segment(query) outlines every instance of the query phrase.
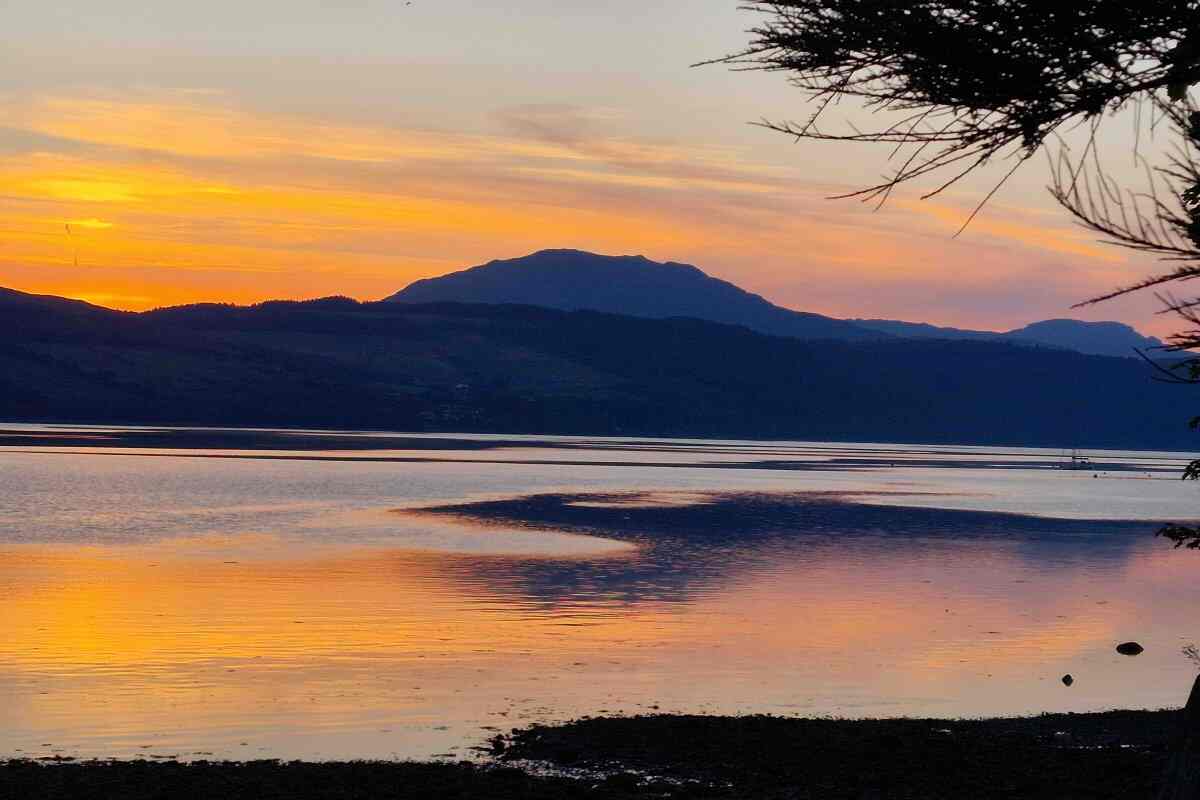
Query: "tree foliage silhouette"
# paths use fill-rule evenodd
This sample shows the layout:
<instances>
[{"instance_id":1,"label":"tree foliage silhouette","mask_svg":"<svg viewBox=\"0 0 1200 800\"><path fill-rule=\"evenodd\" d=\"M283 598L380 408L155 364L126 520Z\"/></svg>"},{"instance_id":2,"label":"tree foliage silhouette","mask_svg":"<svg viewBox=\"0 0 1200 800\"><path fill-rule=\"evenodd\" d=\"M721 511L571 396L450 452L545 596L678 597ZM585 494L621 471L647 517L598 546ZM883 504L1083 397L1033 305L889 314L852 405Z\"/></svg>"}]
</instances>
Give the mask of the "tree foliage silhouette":
<instances>
[{"instance_id":1,"label":"tree foliage silhouette","mask_svg":"<svg viewBox=\"0 0 1200 800\"><path fill-rule=\"evenodd\" d=\"M925 196L934 196L995 157L1015 154L1019 162L1035 154L1051 135L1070 123L1095 123L1132 102L1156 98L1161 91L1171 98L1200 76L1200 70L1189 55L1197 47L1190 37L1198 22L1194 3L1161 0L1132 4L1124 0L1048 3L1032 0L969 0L961 2L914 0L750 0L744 6L763 15L748 49L721 60L744 68L787 72L793 85L812 93L817 109L802 123L766 123L769 127L799 138L889 143L909 150L889 179L852 194L882 198L897 184L937 172L945 179ZM838 100L856 99L872 110L894 112L875 130L833 133L819 126L825 114Z\"/></svg>"}]
</instances>

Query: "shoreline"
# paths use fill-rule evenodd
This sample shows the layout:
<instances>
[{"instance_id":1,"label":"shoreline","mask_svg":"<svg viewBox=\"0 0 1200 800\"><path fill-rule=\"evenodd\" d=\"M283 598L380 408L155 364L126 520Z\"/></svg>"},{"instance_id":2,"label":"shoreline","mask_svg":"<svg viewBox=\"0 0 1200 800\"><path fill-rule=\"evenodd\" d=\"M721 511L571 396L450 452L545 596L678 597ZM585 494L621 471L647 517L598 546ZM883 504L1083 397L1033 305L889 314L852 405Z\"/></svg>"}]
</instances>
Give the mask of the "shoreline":
<instances>
[{"instance_id":1,"label":"shoreline","mask_svg":"<svg viewBox=\"0 0 1200 800\"><path fill-rule=\"evenodd\" d=\"M1154 796L1180 717L1179 710L1102 712L985 719L846 719L672 715L583 718L560 725L535 725L492 737L490 762L405 762L163 761L79 761L57 758L0 761L0 797L195 798L443 798L907 798L1103 798Z\"/></svg>"}]
</instances>

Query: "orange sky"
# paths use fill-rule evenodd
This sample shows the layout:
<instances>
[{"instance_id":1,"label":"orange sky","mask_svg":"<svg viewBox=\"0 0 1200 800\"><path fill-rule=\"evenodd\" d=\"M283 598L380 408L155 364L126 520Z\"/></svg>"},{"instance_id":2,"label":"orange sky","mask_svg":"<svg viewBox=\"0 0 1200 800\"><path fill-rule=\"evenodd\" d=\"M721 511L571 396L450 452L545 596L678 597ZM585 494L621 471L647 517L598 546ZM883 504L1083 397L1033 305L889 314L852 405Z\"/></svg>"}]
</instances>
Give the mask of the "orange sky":
<instances>
[{"instance_id":1,"label":"orange sky","mask_svg":"<svg viewBox=\"0 0 1200 800\"><path fill-rule=\"evenodd\" d=\"M0 87L0 286L65 295L127 310L194 301L252 301L340 294L376 300L416 279L549 247L568 247L689 262L786 306L841 316L880 316L1003 329L1050 317L1117 318L1160 333L1170 322L1154 319L1152 297L1072 313L1069 304L1146 274L1154 264L1094 241L1045 200L1043 166L1034 162L961 238L950 238L990 178L928 202L904 193L882 210L824 197L872 181L886 166L886 152L795 144L744 123L774 112L803 113L802 97L775 76L731 75L718 68L689 69L689 62L739 45L745 20L732 9L690 11L672 3L641 20L654 33L676 38L633 46L628 69L586 67L625 32L617 22L555 17L511 19L485 2L475 35L497 30L476 52L462 50L446 10L418 9L402 19L374 2L341 13L301 3L296 24L241 44L250 26L203 30L171 4L155 18L121 25L78 4L79 27L58 38L35 10L17 15L29 34L7 57L18 74ZM378 26L391 30L394 51L375 53ZM708 14L715 33L675 29ZM318 38L312 31L341 24L345 39ZM423 59L405 61L398 54L415 50Z\"/></svg>"}]
</instances>

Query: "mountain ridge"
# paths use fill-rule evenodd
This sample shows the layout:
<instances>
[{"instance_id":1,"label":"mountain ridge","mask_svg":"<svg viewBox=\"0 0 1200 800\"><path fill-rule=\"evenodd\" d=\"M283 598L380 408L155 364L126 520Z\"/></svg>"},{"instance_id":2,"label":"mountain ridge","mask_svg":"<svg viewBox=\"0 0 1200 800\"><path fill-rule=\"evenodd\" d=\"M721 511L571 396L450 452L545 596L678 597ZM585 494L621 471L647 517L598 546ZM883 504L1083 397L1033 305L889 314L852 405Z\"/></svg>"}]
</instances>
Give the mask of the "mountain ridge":
<instances>
[{"instance_id":1,"label":"mountain ridge","mask_svg":"<svg viewBox=\"0 0 1200 800\"><path fill-rule=\"evenodd\" d=\"M1186 423L1193 413L1189 395L1150 379L1150 367L1137 361L998 342L887 338L852 342L767 336L745 328L688 318L658 320L588 311L569 312L526 305L363 303L345 298L268 302L250 306L204 304L133 313L0 291L0 318L8 332L0 340L0 420L23 421L560 434L651 436L1181 449L1193 440Z\"/></svg>"},{"instance_id":2,"label":"mountain ridge","mask_svg":"<svg viewBox=\"0 0 1200 800\"><path fill-rule=\"evenodd\" d=\"M1008 332L979 331L883 319L840 319L781 307L758 295L710 275L694 265L671 262L655 262L641 255L610 256L570 249L552 249L512 259L498 259L436 277L418 280L387 298L383 302L412 303L445 302L522 304L567 310L592 310L651 318L690 317L744 326L761 333L807 339L867 340L882 337L1003 340L1030 346L1057 347L1090 354L1134 357L1138 351L1161 347L1162 342L1121 323L1057 319L1040 321Z\"/></svg>"},{"instance_id":3,"label":"mountain ridge","mask_svg":"<svg viewBox=\"0 0 1200 800\"><path fill-rule=\"evenodd\" d=\"M983 340L987 339L1068 349L1087 354L1123 357L1136 357L1138 353L1162 349L1163 343L1159 338L1143 335L1131 326L1115 321L1087 321L1061 318L1038 321L1016 329L998 332L937 326L926 323L915 323L896 320L855 318L851 321L861 326L902 337Z\"/></svg>"},{"instance_id":4,"label":"mountain ridge","mask_svg":"<svg viewBox=\"0 0 1200 800\"><path fill-rule=\"evenodd\" d=\"M419 279L382 302L407 303L451 302L531 305L570 311L589 310L651 318L689 317L742 326L770 335L853 340L879 339L887 335L819 314L786 309L689 264L653 261L643 256L606 256L574 249L548 249L515 259L499 259L434 278Z\"/></svg>"}]
</instances>

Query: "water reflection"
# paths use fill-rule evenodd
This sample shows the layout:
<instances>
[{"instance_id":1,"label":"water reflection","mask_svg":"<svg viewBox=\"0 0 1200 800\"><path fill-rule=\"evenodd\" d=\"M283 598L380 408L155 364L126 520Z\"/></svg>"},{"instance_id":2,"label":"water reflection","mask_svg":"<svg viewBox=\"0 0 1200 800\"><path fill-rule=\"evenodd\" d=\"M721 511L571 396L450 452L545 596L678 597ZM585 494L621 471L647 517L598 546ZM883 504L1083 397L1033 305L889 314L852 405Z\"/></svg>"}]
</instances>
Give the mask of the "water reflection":
<instances>
[{"instance_id":1,"label":"water reflection","mask_svg":"<svg viewBox=\"0 0 1200 800\"><path fill-rule=\"evenodd\" d=\"M853 492L745 493L659 492L548 494L403 510L400 515L454 519L474 527L524 527L550 535L563 531L636 543L639 553L616 563L593 560L562 560L446 561L445 569L473 586L503 589L547 607L597 600L634 604L641 602L684 602L761 570L774 570L787 563L808 564L814 560L893 561L901 554L928 558L946 540L978 550L975 542L988 541L1016 562L1069 569L1081 566L1096 570L1124 563L1154 528L1145 522L1058 519L962 510L861 504Z\"/></svg>"},{"instance_id":2,"label":"water reflection","mask_svg":"<svg viewBox=\"0 0 1200 800\"><path fill-rule=\"evenodd\" d=\"M431 755L482 737L485 728L584 713L644 709L868 714L929 713L972 714L1173 703L1186 685L1188 665L1177 654L1177 637L1191 631L1190 613L1170 604L1190 597L1197 561L1146 548L1101 562L1038 563L1011 542L930 540L916 549L888 539L868 548L773 549L758 564L722 572L722 583L683 597L617 597L601 583L593 590L573 576L574 594L541 591L550 563L511 557L443 556L371 549L355 554L229 562L224 553L163 559L23 548L0 551L0 584L5 588L1 745L7 753L43 744L94 755L137 755L144 747L179 751L302 756ZM1111 655L1111 643L1135 635L1149 646L1137 663ZM1069 693L1055 679L1066 670L1079 678Z\"/></svg>"},{"instance_id":3,"label":"water reflection","mask_svg":"<svg viewBox=\"0 0 1200 800\"><path fill-rule=\"evenodd\" d=\"M839 472L781 475L781 471L594 466L570 474L540 465L424 464L143 458L0 453L0 719L0 754L277 756L316 758L464 755L494 729L585 714L647 711L963 715L1175 705L1191 683L1191 668L1178 649L1200 635L1194 620L1200 553L1173 551L1150 535L1155 523L1078 519L1077 504L1116 510L1129 506L1101 480L1070 481L1036 492L1046 475L941 468L937 482L917 470L890 470L865 478ZM1023 516L962 507L1015 505L1032 496L1066 518ZM1136 660L1114 655L1112 644L1131 638L1148 647ZM622 443L623 452L657 448L697 449L696 444ZM1178 483L1151 483L1155 492L1179 491ZM714 445L731 453L765 444ZM1069 690L1057 679L1068 671L1077 679Z\"/></svg>"}]
</instances>

